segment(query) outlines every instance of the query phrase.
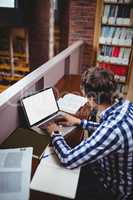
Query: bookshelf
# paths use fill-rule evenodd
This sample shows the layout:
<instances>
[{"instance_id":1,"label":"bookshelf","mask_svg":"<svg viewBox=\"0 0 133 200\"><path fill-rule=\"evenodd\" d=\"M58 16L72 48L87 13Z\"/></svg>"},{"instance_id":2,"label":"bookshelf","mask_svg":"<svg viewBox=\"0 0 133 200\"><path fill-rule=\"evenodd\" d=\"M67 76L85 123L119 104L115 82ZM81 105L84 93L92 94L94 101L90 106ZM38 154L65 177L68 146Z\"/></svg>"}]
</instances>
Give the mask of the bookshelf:
<instances>
[{"instance_id":1,"label":"bookshelf","mask_svg":"<svg viewBox=\"0 0 133 200\"><path fill-rule=\"evenodd\" d=\"M6 28L1 27L0 30L0 92L1 92L17 81L19 80L28 73L29 73L29 64L28 45L28 35L27 31L23 28Z\"/></svg>"},{"instance_id":2,"label":"bookshelf","mask_svg":"<svg viewBox=\"0 0 133 200\"><path fill-rule=\"evenodd\" d=\"M101 11L100 23L98 32L97 41L98 45L97 46L97 56L96 60L97 66L104 68L106 68L114 72L116 78L119 82L119 88L120 92L126 92L127 85L129 80L129 74L131 66L132 59L133 41L133 1L131 0L103 0L98 4L102 3L103 4L98 6Z\"/></svg>"}]
</instances>

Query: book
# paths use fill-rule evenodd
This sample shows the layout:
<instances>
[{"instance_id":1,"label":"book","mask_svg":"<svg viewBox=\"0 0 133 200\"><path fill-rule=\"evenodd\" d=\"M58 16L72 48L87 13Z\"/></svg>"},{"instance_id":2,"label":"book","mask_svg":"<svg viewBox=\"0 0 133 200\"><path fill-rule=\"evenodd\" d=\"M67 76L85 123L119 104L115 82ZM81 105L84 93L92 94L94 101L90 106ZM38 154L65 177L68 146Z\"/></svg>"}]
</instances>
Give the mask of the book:
<instances>
[{"instance_id":1,"label":"book","mask_svg":"<svg viewBox=\"0 0 133 200\"><path fill-rule=\"evenodd\" d=\"M122 60L122 64L128 65L129 63L129 59L131 51L131 48L124 48L124 51Z\"/></svg>"},{"instance_id":2,"label":"book","mask_svg":"<svg viewBox=\"0 0 133 200\"><path fill-rule=\"evenodd\" d=\"M107 23L110 10L110 5L105 5L104 8L104 13L102 19L102 23L106 23L105 24Z\"/></svg>"},{"instance_id":3,"label":"book","mask_svg":"<svg viewBox=\"0 0 133 200\"><path fill-rule=\"evenodd\" d=\"M0 199L3 200L28 200L29 198L30 181L31 171L32 151L34 150L30 147L26 148L8 149L0 149L0 161L1 159L0 166Z\"/></svg>"},{"instance_id":4,"label":"book","mask_svg":"<svg viewBox=\"0 0 133 200\"><path fill-rule=\"evenodd\" d=\"M108 21L109 24L115 24L117 14L118 10L118 6L112 5L111 4L110 9Z\"/></svg>"},{"instance_id":5,"label":"book","mask_svg":"<svg viewBox=\"0 0 133 200\"><path fill-rule=\"evenodd\" d=\"M61 165L59 160L54 152L53 148L48 146L45 150L41 160L33 177L31 182L30 187L33 190L43 192L56 195L73 199L75 198L77 189L80 172L80 168L70 169L68 169L66 168Z\"/></svg>"},{"instance_id":6,"label":"book","mask_svg":"<svg viewBox=\"0 0 133 200\"><path fill-rule=\"evenodd\" d=\"M121 28L116 28L113 39L112 40L112 44L114 45L118 45L119 39L121 35Z\"/></svg>"},{"instance_id":7,"label":"book","mask_svg":"<svg viewBox=\"0 0 133 200\"><path fill-rule=\"evenodd\" d=\"M63 98L59 98L58 103L59 107L61 111L67 112L71 114L76 114L76 113L79 109L80 107L85 106L83 105L87 102L87 98L83 97L84 96L77 95L70 93L69 93L65 95L64 96Z\"/></svg>"},{"instance_id":8,"label":"book","mask_svg":"<svg viewBox=\"0 0 133 200\"><path fill-rule=\"evenodd\" d=\"M126 45L127 41L126 40L128 33L128 29L124 28L121 29L121 33L118 43L120 45Z\"/></svg>"}]
</instances>

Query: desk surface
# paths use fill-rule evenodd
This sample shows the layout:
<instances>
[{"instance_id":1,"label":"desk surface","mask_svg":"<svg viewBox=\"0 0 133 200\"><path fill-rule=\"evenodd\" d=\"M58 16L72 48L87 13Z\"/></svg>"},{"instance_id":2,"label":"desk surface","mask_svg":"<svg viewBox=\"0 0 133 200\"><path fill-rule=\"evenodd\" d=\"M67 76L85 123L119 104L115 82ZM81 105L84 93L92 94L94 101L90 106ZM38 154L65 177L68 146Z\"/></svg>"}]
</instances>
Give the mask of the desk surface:
<instances>
[{"instance_id":1,"label":"desk surface","mask_svg":"<svg viewBox=\"0 0 133 200\"><path fill-rule=\"evenodd\" d=\"M59 94L62 96L67 93L70 92L78 94L80 94L80 75L65 75L55 86L56 89L58 89ZM30 200L60 200L60 197L56 197L56 196L39 192L31 191L30 196ZM66 137L66 139L69 145L72 146L73 146L80 142L81 136L81 131L79 128L76 132L76 134L74 134L75 132L75 130L72 135L72 132L70 137L69 133ZM32 175L33 175L35 170L36 170L37 165L39 164L39 160L33 158L32 167ZM3 147L6 148L12 147L16 147L14 141L10 146L9 142L5 141ZM20 132L29 131L27 128L27 130L25 129L19 128L12 134L20 134ZM46 137L44 142L44 146L46 146L49 142L49 141L48 137ZM2 147L3 143L2 145L0 147ZM25 141L24 143L26 144ZM22 142L21 145L22 147ZM18 144L19 146L19 143Z\"/></svg>"}]
</instances>

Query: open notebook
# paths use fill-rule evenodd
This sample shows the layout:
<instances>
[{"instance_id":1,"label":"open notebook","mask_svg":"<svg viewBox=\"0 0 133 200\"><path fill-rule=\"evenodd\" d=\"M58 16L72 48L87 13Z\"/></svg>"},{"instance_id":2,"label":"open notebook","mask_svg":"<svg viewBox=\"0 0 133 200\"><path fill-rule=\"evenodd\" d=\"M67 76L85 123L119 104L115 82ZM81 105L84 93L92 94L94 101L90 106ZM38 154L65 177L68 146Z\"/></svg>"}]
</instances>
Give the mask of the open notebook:
<instances>
[{"instance_id":1,"label":"open notebook","mask_svg":"<svg viewBox=\"0 0 133 200\"><path fill-rule=\"evenodd\" d=\"M29 198L29 194L31 170L32 153L33 149L30 147L26 148L8 149L0 149L0 200L28 200Z\"/></svg>"},{"instance_id":2,"label":"open notebook","mask_svg":"<svg viewBox=\"0 0 133 200\"><path fill-rule=\"evenodd\" d=\"M40 163L34 175L30 185L31 189L35 190L52 194L69 198L74 199L76 195L76 191L77 189L80 171L80 168L72 169L67 169L61 165L55 153L54 152L52 147L47 147L43 155Z\"/></svg>"}]
</instances>

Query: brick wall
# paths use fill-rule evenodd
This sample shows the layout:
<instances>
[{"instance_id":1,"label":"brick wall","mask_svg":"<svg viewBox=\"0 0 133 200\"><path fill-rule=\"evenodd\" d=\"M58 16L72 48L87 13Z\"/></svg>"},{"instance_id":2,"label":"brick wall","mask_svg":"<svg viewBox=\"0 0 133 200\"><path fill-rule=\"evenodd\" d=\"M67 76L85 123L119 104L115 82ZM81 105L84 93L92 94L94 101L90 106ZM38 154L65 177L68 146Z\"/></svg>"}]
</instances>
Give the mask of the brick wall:
<instances>
[{"instance_id":1,"label":"brick wall","mask_svg":"<svg viewBox=\"0 0 133 200\"><path fill-rule=\"evenodd\" d=\"M69 27L69 1L67 0L58 0L59 4L59 8L60 12L59 16L59 20L60 36L60 51L61 51L66 48L68 47L68 43Z\"/></svg>"},{"instance_id":2,"label":"brick wall","mask_svg":"<svg viewBox=\"0 0 133 200\"><path fill-rule=\"evenodd\" d=\"M80 40L84 40L86 44L84 49L83 50L83 55L82 66L82 70L83 70L91 65L92 61L93 47L93 42L94 30L95 20L96 4L96 0L72 0L70 1L69 14L69 44L71 44L76 41L82 39Z\"/></svg>"},{"instance_id":3,"label":"brick wall","mask_svg":"<svg viewBox=\"0 0 133 200\"><path fill-rule=\"evenodd\" d=\"M33 70L42 64L46 62L49 58L49 21L50 1L48 0L30 0L31 2L31 4L27 4L25 13L27 12L26 18L28 22L27 27L28 25L29 33L29 48L30 62L31 70Z\"/></svg>"},{"instance_id":4,"label":"brick wall","mask_svg":"<svg viewBox=\"0 0 133 200\"><path fill-rule=\"evenodd\" d=\"M93 47L94 25L96 8L96 0L60 0L60 18L59 16L60 22L59 22L61 34L60 45L60 50L62 50L74 42L78 40L84 40L86 44L83 50L83 54L84 54L82 62L82 69L83 69L91 65L92 61ZM30 50L29 48L30 58L30 65L32 66L32 70L39 66L48 60L49 46L49 12L50 0L30 0L26 2L26 6L27 13L26 21L29 31L29 44Z\"/></svg>"}]
</instances>

